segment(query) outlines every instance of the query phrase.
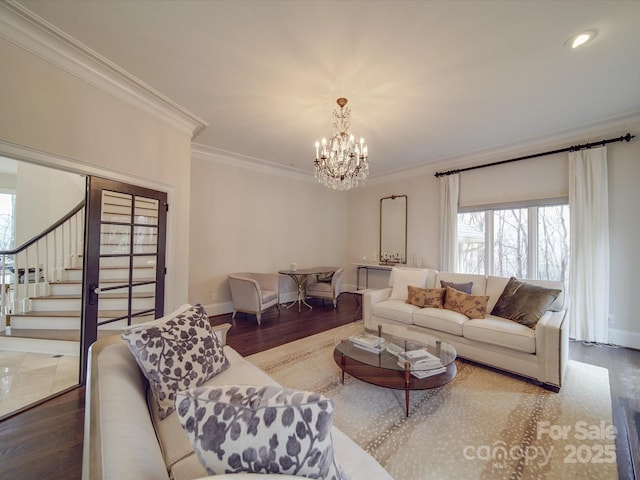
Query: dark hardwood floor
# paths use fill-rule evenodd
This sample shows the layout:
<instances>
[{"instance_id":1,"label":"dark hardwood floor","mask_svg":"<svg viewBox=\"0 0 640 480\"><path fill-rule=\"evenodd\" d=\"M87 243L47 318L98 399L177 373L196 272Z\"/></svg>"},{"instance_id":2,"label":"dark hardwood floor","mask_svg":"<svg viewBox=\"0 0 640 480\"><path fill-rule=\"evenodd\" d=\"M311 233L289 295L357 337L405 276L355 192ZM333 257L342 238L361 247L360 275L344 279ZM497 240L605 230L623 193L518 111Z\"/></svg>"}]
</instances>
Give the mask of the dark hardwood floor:
<instances>
[{"instance_id":1,"label":"dark hardwood floor","mask_svg":"<svg viewBox=\"0 0 640 480\"><path fill-rule=\"evenodd\" d=\"M13 480L73 480L81 477L85 393L83 388L78 388L61 396L0 422L0 479ZM356 306L350 294L342 294L336 311L328 301L323 306L321 300L311 300L314 310L305 309L298 314L297 306L287 309L281 306L281 313L274 309L263 314L262 325L258 327L254 316L239 314L233 321L230 314L212 317L212 324L232 323L233 327L229 332L228 343L243 355L248 355L354 321ZM617 450L620 479L634 479L633 465L627 441L626 413L628 409L640 410L640 351L599 346L587 346L573 341L570 347L570 357L575 360L601 366L609 369L614 422L618 431Z\"/></svg>"}]
</instances>

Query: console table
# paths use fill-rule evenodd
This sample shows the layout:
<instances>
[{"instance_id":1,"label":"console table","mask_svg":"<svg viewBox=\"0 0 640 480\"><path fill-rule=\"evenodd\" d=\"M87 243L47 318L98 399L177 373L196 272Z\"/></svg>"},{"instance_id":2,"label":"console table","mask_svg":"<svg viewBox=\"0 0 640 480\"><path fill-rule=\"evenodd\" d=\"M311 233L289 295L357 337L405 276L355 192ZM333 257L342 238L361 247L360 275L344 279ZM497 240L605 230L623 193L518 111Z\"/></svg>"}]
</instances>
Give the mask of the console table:
<instances>
[{"instance_id":1,"label":"console table","mask_svg":"<svg viewBox=\"0 0 640 480\"><path fill-rule=\"evenodd\" d=\"M369 270L391 271L392 267L391 265L367 264L357 264L357 271L356 290L360 290L360 271L365 269L365 288L368 288L368 278Z\"/></svg>"}]
</instances>

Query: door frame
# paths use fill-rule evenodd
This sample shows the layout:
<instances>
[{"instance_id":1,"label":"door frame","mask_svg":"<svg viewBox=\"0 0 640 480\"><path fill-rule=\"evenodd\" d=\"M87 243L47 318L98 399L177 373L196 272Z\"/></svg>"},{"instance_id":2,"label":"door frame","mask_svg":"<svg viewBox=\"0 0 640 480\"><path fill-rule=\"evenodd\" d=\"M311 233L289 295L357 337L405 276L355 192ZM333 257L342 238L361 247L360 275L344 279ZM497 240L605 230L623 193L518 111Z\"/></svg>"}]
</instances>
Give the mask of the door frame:
<instances>
[{"instance_id":1,"label":"door frame","mask_svg":"<svg viewBox=\"0 0 640 480\"><path fill-rule=\"evenodd\" d=\"M177 186L107 169L80 161L71 157L52 153L34 148L0 139L0 155L17 160L39 165L45 167L86 176L94 176L148 188L154 190L166 192L169 204L177 197ZM173 303L184 303L181 298L175 299L177 287L174 274L165 276L165 307ZM173 252L175 247L175 231L170 227L172 215L171 210L167 216L167 252ZM176 270L177 261L174 254L165 256L165 264L169 273ZM80 357L85 363L80 365L80 371L86 370L86 360Z\"/></svg>"}]
</instances>

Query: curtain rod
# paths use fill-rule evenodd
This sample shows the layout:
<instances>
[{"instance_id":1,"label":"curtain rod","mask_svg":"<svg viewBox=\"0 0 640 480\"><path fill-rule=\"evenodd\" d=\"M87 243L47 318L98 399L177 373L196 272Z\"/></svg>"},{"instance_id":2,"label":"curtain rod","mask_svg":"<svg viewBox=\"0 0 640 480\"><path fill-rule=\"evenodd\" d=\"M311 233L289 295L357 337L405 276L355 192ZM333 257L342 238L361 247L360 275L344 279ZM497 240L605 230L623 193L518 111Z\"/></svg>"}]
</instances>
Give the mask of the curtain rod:
<instances>
[{"instance_id":1,"label":"curtain rod","mask_svg":"<svg viewBox=\"0 0 640 480\"><path fill-rule=\"evenodd\" d=\"M520 157L511 159L484 164L458 169L451 170L444 172L436 172L434 177L446 176L467 171L493 166L544 156L560 153L576 151L602 145L603 146L609 143L621 142L624 141L629 142L636 136L629 133L623 136L590 143L586 143L581 145L576 145L555 150Z\"/></svg>"}]
</instances>

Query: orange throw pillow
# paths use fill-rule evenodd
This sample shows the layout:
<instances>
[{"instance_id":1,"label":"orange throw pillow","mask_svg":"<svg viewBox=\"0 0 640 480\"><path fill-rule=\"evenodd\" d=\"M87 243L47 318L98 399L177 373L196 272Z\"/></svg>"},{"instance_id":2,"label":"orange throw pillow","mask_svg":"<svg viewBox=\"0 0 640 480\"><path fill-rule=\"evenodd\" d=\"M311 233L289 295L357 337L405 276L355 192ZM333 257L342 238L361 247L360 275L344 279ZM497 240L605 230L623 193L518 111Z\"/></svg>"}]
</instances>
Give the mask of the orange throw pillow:
<instances>
[{"instance_id":1,"label":"orange throw pillow","mask_svg":"<svg viewBox=\"0 0 640 480\"><path fill-rule=\"evenodd\" d=\"M485 318L489 296L473 296L447 286L445 298L444 308L463 314L471 319Z\"/></svg>"},{"instance_id":2,"label":"orange throw pillow","mask_svg":"<svg viewBox=\"0 0 640 480\"><path fill-rule=\"evenodd\" d=\"M408 298L405 302L422 308L443 308L444 300L446 289L442 288L431 289L421 288L413 286L408 286Z\"/></svg>"}]
</instances>

